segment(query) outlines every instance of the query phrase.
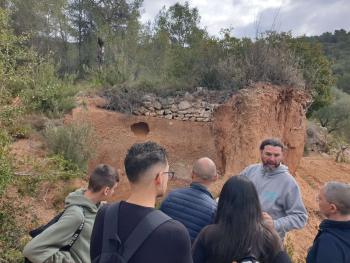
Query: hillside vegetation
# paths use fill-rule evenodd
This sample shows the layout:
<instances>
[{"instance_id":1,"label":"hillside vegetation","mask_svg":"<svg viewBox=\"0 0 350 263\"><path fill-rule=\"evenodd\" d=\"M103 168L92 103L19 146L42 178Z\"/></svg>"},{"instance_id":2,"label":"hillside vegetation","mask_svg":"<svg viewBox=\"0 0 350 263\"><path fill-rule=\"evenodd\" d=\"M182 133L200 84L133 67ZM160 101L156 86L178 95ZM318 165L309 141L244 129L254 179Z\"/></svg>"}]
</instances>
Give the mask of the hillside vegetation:
<instances>
[{"instance_id":1,"label":"hillside vegetation","mask_svg":"<svg viewBox=\"0 0 350 263\"><path fill-rule=\"evenodd\" d=\"M94 144L94 130L89 124L83 123L63 125L62 117L74 108L77 94L96 92L125 100L137 100L139 95L145 92L153 92L163 97L176 92L190 91L199 86L220 90L238 90L260 80L307 90L312 95L313 101L309 109L309 115L346 143L350 141L349 96L345 92L350 93L350 54L349 45L350 33L342 30L310 38L302 37L294 38L291 33L264 32L255 39L236 38L231 30L223 29L219 37L209 35L205 28L200 27L200 14L196 8L191 8L187 2L161 9L153 22L143 24L139 21L143 0L84 0L0 0L0 197L0 262L20 262L27 229L21 222L30 222L31 226L38 224L35 218L28 221L26 215L28 207L18 201L14 202L6 195L14 189L19 201L29 196L34 198L46 194L42 192L41 185L67 183L76 178L85 178L87 160L93 156ZM15 158L11 152L13 141L30 137L43 141L41 158L33 155L25 159ZM63 197L58 195L55 202L60 203ZM341 91L333 89L336 84Z\"/></svg>"}]
</instances>

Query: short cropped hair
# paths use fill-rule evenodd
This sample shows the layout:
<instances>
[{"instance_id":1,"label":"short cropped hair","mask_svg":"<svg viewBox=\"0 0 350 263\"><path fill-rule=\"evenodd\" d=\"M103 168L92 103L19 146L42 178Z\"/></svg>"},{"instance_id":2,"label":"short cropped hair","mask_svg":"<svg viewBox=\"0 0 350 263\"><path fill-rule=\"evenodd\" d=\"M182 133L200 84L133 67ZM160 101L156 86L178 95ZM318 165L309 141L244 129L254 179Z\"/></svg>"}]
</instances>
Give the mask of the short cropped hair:
<instances>
[{"instance_id":1,"label":"short cropped hair","mask_svg":"<svg viewBox=\"0 0 350 263\"><path fill-rule=\"evenodd\" d=\"M119 175L117 171L112 167L108 165L104 164L99 164L94 170L90 176L88 185L88 189L92 191L93 192L97 192L101 190L102 188L107 187L112 187L116 184L115 183L119 182Z\"/></svg>"},{"instance_id":2,"label":"short cropped hair","mask_svg":"<svg viewBox=\"0 0 350 263\"><path fill-rule=\"evenodd\" d=\"M335 204L340 214L345 215L350 215L350 184L349 184L333 181L326 183L324 187L324 192L326 200L330 203L331 203Z\"/></svg>"},{"instance_id":3,"label":"short cropped hair","mask_svg":"<svg viewBox=\"0 0 350 263\"><path fill-rule=\"evenodd\" d=\"M274 138L270 138L263 140L260 145L260 147L259 147L261 151L264 150L265 146L266 146L270 145L268 146L280 147L282 150L282 152L285 148L284 144L278 139Z\"/></svg>"},{"instance_id":4,"label":"short cropped hair","mask_svg":"<svg viewBox=\"0 0 350 263\"><path fill-rule=\"evenodd\" d=\"M165 149L161 146L154 142L149 141L147 142L134 144L128 151L124 161L124 164L127 177L130 182L134 183L138 182L143 173L153 166L157 164L162 164L167 165L167 154Z\"/></svg>"}]
</instances>

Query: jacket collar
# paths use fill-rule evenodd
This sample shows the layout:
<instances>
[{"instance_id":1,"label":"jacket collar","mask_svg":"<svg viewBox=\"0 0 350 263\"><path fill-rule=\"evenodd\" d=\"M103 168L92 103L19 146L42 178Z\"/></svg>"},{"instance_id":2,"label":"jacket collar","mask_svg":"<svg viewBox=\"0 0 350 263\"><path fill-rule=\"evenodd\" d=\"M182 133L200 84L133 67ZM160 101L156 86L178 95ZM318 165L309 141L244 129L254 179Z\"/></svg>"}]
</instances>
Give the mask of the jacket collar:
<instances>
[{"instance_id":1,"label":"jacket collar","mask_svg":"<svg viewBox=\"0 0 350 263\"><path fill-rule=\"evenodd\" d=\"M200 191L205 193L210 196L210 197L214 199L212 195L209 191L207 187L199 183L191 183L190 186L192 188Z\"/></svg>"},{"instance_id":2,"label":"jacket collar","mask_svg":"<svg viewBox=\"0 0 350 263\"><path fill-rule=\"evenodd\" d=\"M350 221L337 221L326 219L322 221L320 225L320 229L331 228L348 229L350 229Z\"/></svg>"}]
</instances>

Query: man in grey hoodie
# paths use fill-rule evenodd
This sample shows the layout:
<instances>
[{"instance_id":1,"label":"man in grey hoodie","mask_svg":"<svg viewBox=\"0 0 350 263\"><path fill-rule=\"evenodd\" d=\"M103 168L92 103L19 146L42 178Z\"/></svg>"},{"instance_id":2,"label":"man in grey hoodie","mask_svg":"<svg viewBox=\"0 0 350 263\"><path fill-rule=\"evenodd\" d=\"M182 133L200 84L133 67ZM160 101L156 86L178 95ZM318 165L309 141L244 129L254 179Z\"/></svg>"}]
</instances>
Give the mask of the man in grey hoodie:
<instances>
[{"instance_id":1,"label":"man in grey hoodie","mask_svg":"<svg viewBox=\"0 0 350 263\"><path fill-rule=\"evenodd\" d=\"M119 180L119 175L113 168L107 165L101 164L92 172L89 180L88 189L79 189L69 194L65 200L65 209L63 214L58 221L46 229L41 233L30 241L24 248L23 255L34 263L86 263L90 262L90 242L91 234L95 218L101 201L104 201L113 194ZM81 232L69 251L59 250L70 242L75 231L84 223Z\"/></svg>"},{"instance_id":2,"label":"man in grey hoodie","mask_svg":"<svg viewBox=\"0 0 350 263\"><path fill-rule=\"evenodd\" d=\"M241 172L240 175L248 177L254 184L258 193L263 212L263 216L267 223L273 226L279 234L282 240L284 239L286 233L293 229L299 229L305 226L307 219L307 212L303 203L299 187L295 179L288 171L288 167L282 164L284 145L278 139L266 139L260 144L261 159L262 163L250 165Z\"/></svg>"}]
</instances>

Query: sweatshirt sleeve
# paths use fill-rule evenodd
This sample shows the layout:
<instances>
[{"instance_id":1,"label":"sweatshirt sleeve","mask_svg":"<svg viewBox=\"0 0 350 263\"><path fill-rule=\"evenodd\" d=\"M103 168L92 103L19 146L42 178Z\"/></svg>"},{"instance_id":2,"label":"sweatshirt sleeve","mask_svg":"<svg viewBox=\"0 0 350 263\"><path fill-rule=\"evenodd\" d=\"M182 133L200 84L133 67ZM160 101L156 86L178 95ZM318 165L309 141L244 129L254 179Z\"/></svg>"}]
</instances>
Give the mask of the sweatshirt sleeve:
<instances>
[{"instance_id":1,"label":"sweatshirt sleeve","mask_svg":"<svg viewBox=\"0 0 350 263\"><path fill-rule=\"evenodd\" d=\"M307 221L307 212L303 203L301 196L300 190L297 184L293 180L293 183L286 195L284 199L284 210L286 215L275 220L274 221L274 225L278 233L285 233L293 229L299 229L304 227Z\"/></svg>"},{"instance_id":2,"label":"sweatshirt sleeve","mask_svg":"<svg viewBox=\"0 0 350 263\"><path fill-rule=\"evenodd\" d=\"M67 251L59 251L61 247L66 246L71 239L74 233L78 228L82 222L84 218L84 216L81 208L77 206L73 206L66 209L66 210L59 220L59 221L52 225L40 234L31 240L24 248L23 255L31 261L37 263L41 263L43 262L48 263L53 262L57 263L74 262L69 252Z\"/></svg>"}]
</instances>

